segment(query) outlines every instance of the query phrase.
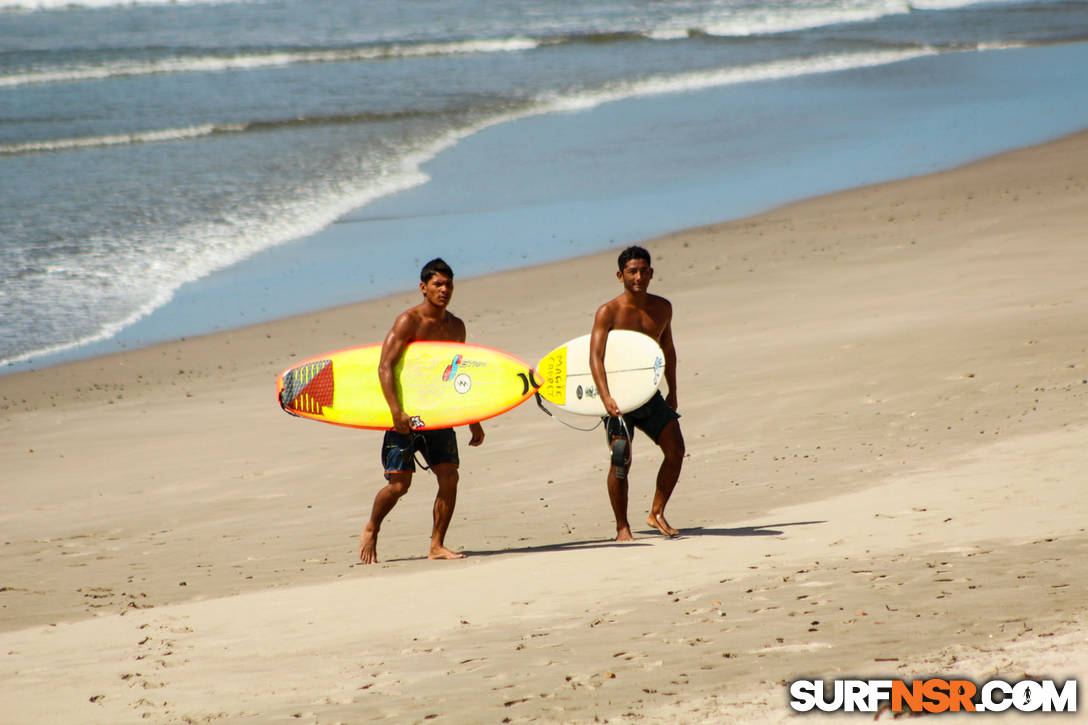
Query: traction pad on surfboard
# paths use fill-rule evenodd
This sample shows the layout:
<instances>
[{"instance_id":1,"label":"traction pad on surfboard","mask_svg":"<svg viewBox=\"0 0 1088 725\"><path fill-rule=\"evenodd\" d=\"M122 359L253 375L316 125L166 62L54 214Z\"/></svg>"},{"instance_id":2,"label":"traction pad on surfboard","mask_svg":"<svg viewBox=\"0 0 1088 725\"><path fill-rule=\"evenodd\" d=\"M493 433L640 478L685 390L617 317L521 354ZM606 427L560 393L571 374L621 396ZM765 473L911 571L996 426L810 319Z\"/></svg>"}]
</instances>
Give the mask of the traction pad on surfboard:
<instances>
[{"instance_id":1,"label":"traction pad on surfboard","mask_svg":"<svg viewBox=\"0 0 1088 725\"><path fill-rule=\"evenodd\" d=\"M286 412L294 414L303 413L321 415L324 407L333 405L334 393L333 367L330 359L306 363L286 372L283 377L283 388L280 393L280 405Z\"/></svg>"}]
</instances>

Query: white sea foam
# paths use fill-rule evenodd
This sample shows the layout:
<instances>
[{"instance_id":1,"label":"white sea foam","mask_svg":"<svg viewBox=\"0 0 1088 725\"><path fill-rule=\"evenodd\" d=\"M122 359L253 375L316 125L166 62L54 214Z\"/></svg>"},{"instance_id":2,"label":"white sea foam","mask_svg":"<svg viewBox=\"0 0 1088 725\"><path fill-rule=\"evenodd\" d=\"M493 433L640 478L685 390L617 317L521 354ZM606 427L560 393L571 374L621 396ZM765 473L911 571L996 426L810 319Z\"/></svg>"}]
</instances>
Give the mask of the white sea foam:
<instances>
[{"instance_id":1,"label":"white sea foam","mask_svg":"<svg viewBox=\"0 0 1088 725\"><path fill-rule=\"evenodd\" d=\"M685 27L684 28L672 27L660 27L645 32L644 35L649 38L655 40L672 40L683 39L689 37L689 29Z\"/></svg>"},{"instance_id":2,"label":"white sea foam","mask_svg":"<svg viewBox=\"0 0 1088 725\"><path fill-rule=\"evenodd\" d=\"M463 55L485 53L514 52L536 48L541 42L527 38L513 37L502 39L487 39L438 43L399 44L342 49L270 52L224 56L198 56L155 59L144 62L124 61L91 66L78 66L38 69L0 76L0 88L50 83L80 82L124 77L203 72L217 72L285 67L295 65L393 59L447 55Z\"/></svg>"},{"instance_id":3,"label":"white sea foam","mask_svg":"<svg viewBox=\"0 0 1088 725\"><path fill-rule=\"evenodd\" d=\"M913 9L922 10L952 10L973 5L984 4L994 5L1009 4L1016 4L1022 0L910 0L909 4Z\"/></svg>"},{"instance_id":4,"label":"white sea foam","mask_svg":"<svg viewBox=\"0 0 1088 725\"><path fill-rule=\"evenodd\" d=\"M42 347L1 360L0 366L11 365L68 351L108 339L170 302L180 287L225 268L265 249L314 234L351 210L364 206L379 198L425 183L430 178L420 169L424 163L479 129L501 121L505 118L490 120L472 128L453 130L402 156L370 180L353 189L348 188L333 196L305 199L276 207L276 224L225 218L219 223L195 224L172 231L171 254L155 254L152 250L163 247L153 239L129 248L142 252L140 256L121 257L109 252L100 252L100 263L85 258L79 270L68 270L56 265L44 271L37 280L36 295L59 300L78 300L81 308L94 306L107 286L109 296L126 300L131 311L99 324L95 330L67 342ZM74 273L86 282L78 294L73 291L71 278ZM101 268L101 285L94 283L95 267ZM0 290L0 303L6 295L14 290Z\"/></svg>"},{"instance_id":5,"label":"white sea foam","mask_svg":"<svg viewBox=\"0 0 1088 725\"><path fill-rule=\"evenodd\" d=\"M0 10L45 11L65 10L71 8L97 8L162 5L204 5L231 4L239 2L244 2L248 0L0 0Z\"/></svg>"},{"instance_id":6,"label":"white sea foam","mask_svg":"<svg viewBox=\"0 0 1088 725\"><path fill-rule=\"evenodd\" d=\"M763 9L744 13L707 24L702 30L708 35L722 37L743 37L791 32L833 25L873 21L889 15L905 14L911 12L910 7L905 1L870 6L814 8L791 8L787 10Z\"/></svg>"},{"instance_id":7,"label":"white sea foam","mask_svg":"<svg viewBox=\"0 0 1088 725\"><path fill-rule=\"evenodd\" d=\"M1016 2L1012 0L845 0L823 4L774 6L764 4L746 7L724 6L714 11L672 20L643 32L646 37L656 40L676 40L699 34L715 37L748 37L792 32L836 25L877 21L884 17L907 14L917 10L950 10L991 2Z\"/></svg>"},{"instance_id":8,"label":"white sea foam","mask_svg":"<svg viewBox=\"0 0 1088 725\"><path fill-rule=\"evenodd\" d=\"M63 151L145 143L188 140L209 135L217 131L241 130L244 126L226 126L202 125L191 127L90 137L49 140L6 145L0 145L0 156L41 152Z\"/></svg>"},{"instance_id":9,"label":"white sea foam","mask_svg":"<svg viewBox=\"0 0 1088 725\"><path fill-rule=\"evenodd\" d=\"M609 85L603 88L565 94L545 94L541 99L548 111L578 111L594 107L601 104L634 97L686 92L742 83L780 79L889 64L938 53L934 48L918 48L907 50L893 50L851 54L837 54L806 58L787 59L752 65L697 72L660 76Z\"/></svg>"},{"instance_id":10,"label":"white sea foam","mask_svg":"<svg viewBox=\"0 0 1088 725\"><path fill-rule=\"evenodd\" d=\"M1005 50L1019 48L1025 48L1030 47L1031 44L1019 42L987 42L977 44L977 51L990 51Z\"/></svg>"}]
</instances>

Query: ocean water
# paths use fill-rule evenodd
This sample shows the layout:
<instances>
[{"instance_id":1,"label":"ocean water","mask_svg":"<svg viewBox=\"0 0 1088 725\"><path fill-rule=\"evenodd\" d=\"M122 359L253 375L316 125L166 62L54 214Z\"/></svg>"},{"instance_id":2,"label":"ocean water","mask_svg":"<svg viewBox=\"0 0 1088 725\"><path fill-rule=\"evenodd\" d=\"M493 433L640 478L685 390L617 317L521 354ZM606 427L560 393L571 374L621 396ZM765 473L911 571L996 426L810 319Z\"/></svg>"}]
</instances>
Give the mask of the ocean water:
<instances>
[{"instance_id":1,"label":"ocean water","mask_svg":"<svg viewBox=\"0 0 1088 725\"><path fill-rule=\"evenodd\" d=\"M151 342L403 290L421 257L448 255L460 274L476 274L579 254L686 225L714 221L786 200L782 193L813 193L923 171L1088 126L1088 1L1005 2L861 0L617 0L594 3L548 0L144 2L0 0L0 365L9 370L103 349L103 341Z\"/></svg>"}]
</instances>

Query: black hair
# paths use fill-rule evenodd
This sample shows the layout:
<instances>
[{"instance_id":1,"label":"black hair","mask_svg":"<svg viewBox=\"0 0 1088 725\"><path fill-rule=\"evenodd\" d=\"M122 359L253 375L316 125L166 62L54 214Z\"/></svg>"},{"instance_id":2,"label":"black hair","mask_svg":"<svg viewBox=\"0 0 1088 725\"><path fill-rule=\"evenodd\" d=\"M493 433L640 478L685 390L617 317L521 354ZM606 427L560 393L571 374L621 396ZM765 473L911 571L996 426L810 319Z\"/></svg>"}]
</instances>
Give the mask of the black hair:
<instances>
[{"instance_id":1,"label":"black hair","mask_svg":"<svg viewBox=\"0 0 1088 725\"><path fill-rule=\"evenodd\" d=\"M442 274L448 277L452 280L455 275L449 265L441 258L435 258L424 265L421 271L420 276L421 282L426 283L436 274Z\"/></svg>"},{"instance_id":2,"label":"black hair","mask_svg":"<svg viewBox=\"0 0 1088 725\"><path fill-rule=\"evenodd\" d=\"M652 262L651 257L648 251L642 247L637 246L630 246L621 252L618 258L618 266L621 271L625 268L627 262L633 259L644 260L648 263Z\"/></svg>"}]
</instances>

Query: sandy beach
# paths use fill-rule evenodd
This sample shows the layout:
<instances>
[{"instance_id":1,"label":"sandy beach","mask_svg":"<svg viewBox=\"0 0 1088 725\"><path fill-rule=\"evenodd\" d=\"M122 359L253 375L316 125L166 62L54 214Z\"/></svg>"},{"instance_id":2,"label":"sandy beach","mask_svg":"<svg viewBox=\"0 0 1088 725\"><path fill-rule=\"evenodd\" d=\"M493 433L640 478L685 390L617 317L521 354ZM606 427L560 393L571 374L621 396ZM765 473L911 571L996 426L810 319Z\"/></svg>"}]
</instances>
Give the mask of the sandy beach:
<instances>
[{"instance_id":1,"label":"sandy beach","mask_svg":"<svg viewBox=\"0 0 1088 725\"><path fill-rule=\"evenodd\" d=\"M395 297L0 379L0 457L4 461L0 598L0 691L6 723L249 722L359 723L600 722L700 723L793 721L785 685L796 678L961 676L974 680L1087 676L1088 434L1088 203L1088 131L939 174L873 186L797 203L759 216L646 241L657 273L651 289L674 303L680 408L688 455L668 515L683 535L668 540L642 525L660 455L645 437L636 438L630 508L637 542L618 546L604 484L607 453L600 433L565 428L529 404L485 423L486 442L471 450L461 430L461 486L448 545L469 555L459 562L426 560L434 482L422 473L383 526L377 566L356 565L357 537L380 485L380 433L337 428L285 416L274 402L274 376L293 361L333 348L380 341L396 314L418 298L410 278ZM534 361L560 342L588 331L596 306L619 292L613 252L489 277L459 279L451 310L466 320L470 339ZM1034 715L1000 721L1076 718Z\"/></svg>"}]
</instances>

